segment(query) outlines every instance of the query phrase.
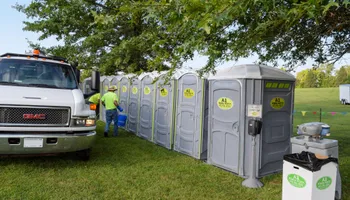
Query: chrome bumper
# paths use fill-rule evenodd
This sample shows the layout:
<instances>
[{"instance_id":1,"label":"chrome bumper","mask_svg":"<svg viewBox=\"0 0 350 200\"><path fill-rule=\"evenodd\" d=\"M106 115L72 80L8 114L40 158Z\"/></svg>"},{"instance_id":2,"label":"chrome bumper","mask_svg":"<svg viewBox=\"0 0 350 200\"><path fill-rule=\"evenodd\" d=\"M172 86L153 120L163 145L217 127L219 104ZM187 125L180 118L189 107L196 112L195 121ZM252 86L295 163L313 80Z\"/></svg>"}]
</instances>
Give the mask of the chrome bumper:
<instances>
[{"instance_id":1,"label":"chrome bumper","mask_svg":"<svg viewBox=\"0 0 350 200\"><path fill-rule=\"evenodd\" d=\"M42 154L61 153L72 152L87 149L92 147L95 142L96 138L96 131L91 131L89 132L80 133L72 134L52 134L48 133L38 134L17 134L19 133L13 134L7 133L0 134L0 155L23 154ZM42 147L24 147L24 138L43 138L43 143ZM19 144L10 144L9 139L14 139L19 140ZM57 142L53 143L48 143L47 140L49 138L57 138Z\"/></svg>"}]
</instances>

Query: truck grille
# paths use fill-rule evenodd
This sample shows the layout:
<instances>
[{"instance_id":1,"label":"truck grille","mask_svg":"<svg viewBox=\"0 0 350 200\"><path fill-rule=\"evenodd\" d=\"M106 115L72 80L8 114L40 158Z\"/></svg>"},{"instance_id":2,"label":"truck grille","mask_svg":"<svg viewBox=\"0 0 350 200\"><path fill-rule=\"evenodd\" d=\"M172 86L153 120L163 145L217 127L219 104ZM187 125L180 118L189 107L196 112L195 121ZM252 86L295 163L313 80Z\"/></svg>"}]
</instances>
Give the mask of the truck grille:
<instances>
[{"instance_id":1,"label":"truck grille","mask_svg":"<svg viewBox=\"0 0 350 200\"><path fill-rule=\"evenodd\" d=\"M70 109L68 108L40 107L19 107L15 106L11 107L7 106L0 106L0 126L68 126L69 124Z\"/></svg>"}]
</instances>

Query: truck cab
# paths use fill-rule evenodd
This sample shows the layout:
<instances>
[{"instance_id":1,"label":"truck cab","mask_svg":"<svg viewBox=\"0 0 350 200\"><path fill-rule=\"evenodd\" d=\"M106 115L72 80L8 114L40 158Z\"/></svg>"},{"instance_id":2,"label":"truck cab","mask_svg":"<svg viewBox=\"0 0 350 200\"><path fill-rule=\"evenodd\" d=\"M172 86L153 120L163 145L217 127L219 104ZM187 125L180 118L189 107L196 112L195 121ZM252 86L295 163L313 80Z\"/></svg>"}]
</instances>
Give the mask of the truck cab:
<instances>
[{"instance_id":1,"label":"truck cab","mask_svg":"<svg viewBox=\"0 0 350 200\"><path fill-rule=\"evenodd\" d=\"M85 99L99 91L99 73L95 71L92 74L92 78L91 85L92 93L88 94L83 94L79 87L80 72L76 67L69 64L65 59L53 56L46 56L42 54L37 50L34 50L32 54L21 54L7 53L0 56L0 155L53 154L75 152L78 157L84 160L88 160L90 156L90 151L95 141L96 135L96 117L92 106L88 105Z\"/></svg>"}]
</instances>

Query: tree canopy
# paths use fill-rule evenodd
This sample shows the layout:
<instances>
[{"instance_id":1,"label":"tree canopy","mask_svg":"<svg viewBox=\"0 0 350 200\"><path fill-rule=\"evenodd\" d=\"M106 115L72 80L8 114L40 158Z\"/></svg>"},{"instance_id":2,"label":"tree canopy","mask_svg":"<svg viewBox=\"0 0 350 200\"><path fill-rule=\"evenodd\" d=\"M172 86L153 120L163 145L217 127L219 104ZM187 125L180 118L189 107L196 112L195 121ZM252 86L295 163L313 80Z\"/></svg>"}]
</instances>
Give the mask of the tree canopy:
<instances>
[{"instance_id":1,"label":"tree canopy","mask_svg":"<svg viewBox=\"0 0 350 200\"><path fill-rule=\"evenodd\" d=\"M335 70L334 65L330 64L324 64L326 65L322 65L318 68L310 69L306 69L301 71L297 73L296 78L296 87L299 88L322 88L337 87L341 84L349 84L350 82L350 66L343 66L341 67L337 70Z\"/></svg>"},{"instance_id":2,"label":"tree canopy","mask_svg":"<svg viewBox=\"0 0 350 200\"><path fill-rule=\"evenodd\" d=\"M47 50L59 54L66 53L71 60L77 60L85 68L97 66L106 73L111 73L116 69L129 72L164 69L167 64L173 69L180 66L184 61L193 58L195 52L209 57L208 61L201 72L213 71L220 62L234 60L254 54L259 55L259 62L276 66L278 58L285 61L284 67L288 72L294 69L300 64L304 64L309 57L317 63L333 63L337 61L350 51L350 17L349 0L311 0L307 1L295 0L247 0L241 1L229 0L106 0L34 0L29 6L17 5L16 9L37 20L33 22L25 22L25 30L42 33L40 39L54 36L64 40L64 46L51 48Z\"/></svg>"},{"instance_id":3,"label":"tree canopy","mask_svg":"<svg viewBox=\"0 0 350 200\"><path fill-rule=\"evenodd\" d=\"M154 70L149 67L155 67L159 69L167 68L162 62L156 65L148 65L155 57L154 45L157 41L167 37L167 33L159 31L160 29L156 22L152 20L144 20L147 11L140 9L133 9L126 12L124 10L132 2L128 0L109 1L81 0L33 0L28 6L16 4L15 8L19 11L24 13L33 21L26 21L24 30L36 32L40 34L39 40L45 39L51 36L55 36L57 40L63 40L64 46L54 46L46 49L42 47L46 52L67 58L73 62L79 63L80 68L89 69L93 67L97 67L105 74L113 74L116 70L130 72L147 71ZM163 42L162 50L166 53L170 54L173 48L171 42ZM32 46L41 46L36 44L32 44Z\"/></svg>"}]
</instances>

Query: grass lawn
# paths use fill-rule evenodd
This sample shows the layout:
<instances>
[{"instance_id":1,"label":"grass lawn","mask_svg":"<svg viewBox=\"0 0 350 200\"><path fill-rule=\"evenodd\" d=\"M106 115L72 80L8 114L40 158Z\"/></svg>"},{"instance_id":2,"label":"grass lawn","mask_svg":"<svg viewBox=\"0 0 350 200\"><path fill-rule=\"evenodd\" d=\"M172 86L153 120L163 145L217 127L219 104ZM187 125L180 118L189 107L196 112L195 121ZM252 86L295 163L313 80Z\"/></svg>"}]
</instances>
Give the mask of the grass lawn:
<instances>
[{"instance_id":1,"label":"grass lawn","mask_svg":"<svg viewBox=\"0 0 350 200\"><path fill-rule=\"evenodd\" d=\"M91 160L87 162L79 161L66 156L23 158L1 158L0 171L0 199L239 199L250 200L281 199L282 182L280 173L261 179L265 186L260 189L249 189L241 187L242 179L228 172L181 154L167 150L123 131L119 138L103 138L103 124L99 124L97 142L92 152ZM333 116L327 113L323 117L323 121L331 125L331 138L339 140L340 148L340 165L343 187L343 199L350 199L350 170L350 106L341 105L338 100L338 88L330 89L296 89L295 107L297 111L295 115L294 126L301 123L319 120L318 113L314 115L311 111L317 111L321 108L326 112L349 112L345 115L337 113ZM303 117L300 111L309 111Z\"/></svg>"}]
</instances>

